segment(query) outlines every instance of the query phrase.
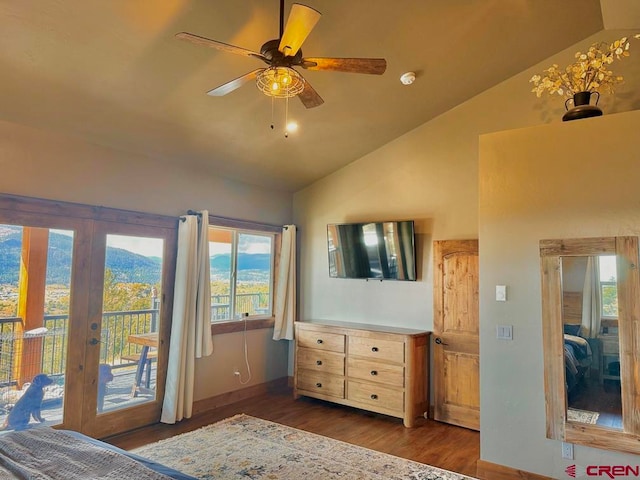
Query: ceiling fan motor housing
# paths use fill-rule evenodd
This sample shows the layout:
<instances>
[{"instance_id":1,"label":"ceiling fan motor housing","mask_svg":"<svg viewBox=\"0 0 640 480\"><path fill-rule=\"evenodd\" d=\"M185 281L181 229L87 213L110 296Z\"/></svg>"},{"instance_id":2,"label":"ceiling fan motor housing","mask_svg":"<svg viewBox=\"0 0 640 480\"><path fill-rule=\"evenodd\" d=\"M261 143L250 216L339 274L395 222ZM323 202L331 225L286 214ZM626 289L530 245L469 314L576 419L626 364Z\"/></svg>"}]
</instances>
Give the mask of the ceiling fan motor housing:
<instances>
[{"instance_id":1,"label":"ceiling fan motor housing","mask_svg":"<svg viewBox=\"0 0 640 480\"><path fill-rule=\"evenodd\" d=\"M285 56L279 49L280 39L274 39L263 44L260 50L261 55L268 60L268 64L274 66L286 66L299 65L301 62L303 57L301 48L294 56Z\"/></svg>"}]
</instances>

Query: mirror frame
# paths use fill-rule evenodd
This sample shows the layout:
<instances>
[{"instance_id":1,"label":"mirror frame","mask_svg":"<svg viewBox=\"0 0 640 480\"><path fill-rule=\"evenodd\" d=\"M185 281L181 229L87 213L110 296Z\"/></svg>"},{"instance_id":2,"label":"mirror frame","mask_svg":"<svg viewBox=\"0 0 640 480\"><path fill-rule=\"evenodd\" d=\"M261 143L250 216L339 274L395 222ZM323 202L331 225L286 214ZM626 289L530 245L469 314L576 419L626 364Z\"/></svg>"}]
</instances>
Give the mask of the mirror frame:
<instances>
[{"instance_id":1,"label":"mirror frame","mask_svg":"<svg viewBox=\"0 0 640 480\"><path fill-rule=\"evenodd\" d=\"M638 271L639 254L638 237L623 236L573 239L540 240L542 288L542 313L545 393L546 405L546 432L547 438L604 449L640 454L640 277ZM589 256L593 255L616 255L618 304L618 322L621 366L620 377L622 393L622 408L623 426L621 430L567 420L567 399L565 381L565 369L562 309L562 256Z\"/></svg>"}]
</instances>

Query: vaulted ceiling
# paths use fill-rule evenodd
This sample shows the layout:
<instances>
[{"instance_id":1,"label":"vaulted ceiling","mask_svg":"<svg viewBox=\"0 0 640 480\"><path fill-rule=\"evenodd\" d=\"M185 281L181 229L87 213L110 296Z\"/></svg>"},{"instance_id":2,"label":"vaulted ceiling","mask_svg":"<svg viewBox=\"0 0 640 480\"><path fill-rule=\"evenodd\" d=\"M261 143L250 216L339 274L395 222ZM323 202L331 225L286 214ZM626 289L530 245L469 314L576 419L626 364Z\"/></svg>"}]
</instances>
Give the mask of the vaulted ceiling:
<instances>
[{"instance_id":1,"label":"vaulted ceiling","mask_svg":"<svg viewBox=\"0 0 640 480\"><path fill-rule=\"evenodd\" d=\"M250 83L223 97L206 96L206 91L263 65L259 60L210 49L178 40L173 36L182 30L258 52L263 43L279 36L279 0L2 0L0 6L0 119L77 137L125 151L140 153L204 172L293 192L357 159L470 98L604 28L602 9L599 0L302 0L323 14L302 48L306 57L384 57L388 65L384 76L299 70L326 102L318 108L306 109L296 97L288 102L288 118L298 121L299 131L284 138L285 100L273 103ZM412 86L404 86L398 78L406 71L415 71L418 77ZM636 0L601 0L605 3ZM287 15L292 4L284 2Z\"/></svg>"}]
</instances>

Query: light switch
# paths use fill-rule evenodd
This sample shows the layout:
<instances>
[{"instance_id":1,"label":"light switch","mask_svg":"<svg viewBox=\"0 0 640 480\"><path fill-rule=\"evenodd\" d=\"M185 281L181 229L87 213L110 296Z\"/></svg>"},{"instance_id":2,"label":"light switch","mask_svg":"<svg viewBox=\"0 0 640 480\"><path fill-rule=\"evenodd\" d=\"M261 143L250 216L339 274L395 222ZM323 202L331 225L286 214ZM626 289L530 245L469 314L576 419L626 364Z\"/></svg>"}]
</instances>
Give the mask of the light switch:
<instances>
[{"instance_id":1,"label":"light switch","mask_svg":"<svg viewBox=\"0 0 640 480\"><path fill-rule=\"evenodd\" d=\"M511 340L513 339L512 330L512 326L510 325L497 325L496 328L496 338L498 339L507 340Z\"/></svg>"},{"instance_id":2,"label":"light switch","mask_svg":"<svg viewBox=\"0 0 640 480\"><path fill-rule=\"evenodd\" d=\"M501 302L507 301L507 295L506 286L504 285L496 285L496 301L503 301Z\"/></svg>"}]
</instances>

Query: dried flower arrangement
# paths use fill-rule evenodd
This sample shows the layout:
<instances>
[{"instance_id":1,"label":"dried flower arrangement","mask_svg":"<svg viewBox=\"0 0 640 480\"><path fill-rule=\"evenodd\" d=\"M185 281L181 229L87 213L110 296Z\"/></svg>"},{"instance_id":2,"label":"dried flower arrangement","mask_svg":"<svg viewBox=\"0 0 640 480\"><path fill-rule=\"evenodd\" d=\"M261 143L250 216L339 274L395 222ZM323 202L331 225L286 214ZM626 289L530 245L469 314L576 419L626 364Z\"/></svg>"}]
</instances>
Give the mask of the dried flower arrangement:
<instances>
[{"instance_id":1,"label":"dried flower arrangement","mask_svg":"<svg viewBox=\"0 0 640 480\"><path fill-rule=\"evenodd\" d=\"M619 60L630 55L629 51L630 45L626 36L609 44L602 42L597 42L591 45L586 53L579 52L575 54L576 61L562 70L555 64L545 70L542 75L534 75L529 81L535 85L532 90L539 98L544 92L570 97L579 92L589 92L602 91L613 92L614 85L622 82L624 77L614 75L609 67L615 60ZM640 33L633 37L640 40Z\"/></svg>"}]
</instances>

